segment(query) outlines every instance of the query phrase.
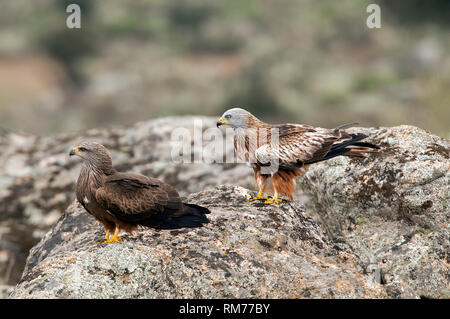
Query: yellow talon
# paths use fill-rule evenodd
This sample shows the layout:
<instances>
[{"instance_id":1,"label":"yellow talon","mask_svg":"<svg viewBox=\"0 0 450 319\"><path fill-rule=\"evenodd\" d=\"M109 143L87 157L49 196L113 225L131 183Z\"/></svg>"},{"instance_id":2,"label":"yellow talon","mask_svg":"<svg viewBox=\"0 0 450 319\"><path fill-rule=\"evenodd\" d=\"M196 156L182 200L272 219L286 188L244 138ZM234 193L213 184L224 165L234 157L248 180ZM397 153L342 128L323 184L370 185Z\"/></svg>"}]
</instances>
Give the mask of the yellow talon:
<instances>
[{"instance_id":1,"label":"yellow talon","mask_svg":"<svg viewBox=\"0 0 450 319\"><path fill-rule=\"evenodd\" d=\"M105 244L115 242L123 241L123 238L118 237L114 237L114 236L102 242L95 242L94 244L98 245L99 244Z\"/></svg>"},{"instance_id":2,"label":"yellow talon","mask_svg":"<svg viewBox=\"0 0 450 319\"><path fill-rule=\"evenodd\" d=\"M107 230L105 238L105 241L101 242L96 242L93 244L103 244L115 242L123 241L123 239L117 236L119 231L119 227L116 227L114 234L112 237L109 237L109 230Z\"/></svg>"},{"instance_id":3,"label":"yellow talon","mask_svg":"<svg viewBox=\"0 0 450 319\"><path fill-rule=\"evenodd\" d=\"M268 197L266 197L262 196L262 190L260 190L257 196L258 197L254 197L250 199L246 200L246 202L250 202L261 199L265 199L268 200Z\"/></svg>"},{"instance_id":4,"label":"yellow talon","mask_svg":"<svg viewBox=\"0 0 450 319\"><path fill-rule=\"evenodd\" d=\"M111 237L111 238L107 240L106 239L104 243L109 243L123 241L123 239L119 237L115 236Z\"/></svg>"},{"instance_id":5,"label":"yellow talon","mask_svg":"<svg viewBox=\"0 0 450 319\"><path fill-rule=\"evenodd\" d=\"M275 196L272 198L267 199L264 203L267 204L277 204L282 202L282 199L280 199L276 196Z\"/></svg>"}]
</instances>

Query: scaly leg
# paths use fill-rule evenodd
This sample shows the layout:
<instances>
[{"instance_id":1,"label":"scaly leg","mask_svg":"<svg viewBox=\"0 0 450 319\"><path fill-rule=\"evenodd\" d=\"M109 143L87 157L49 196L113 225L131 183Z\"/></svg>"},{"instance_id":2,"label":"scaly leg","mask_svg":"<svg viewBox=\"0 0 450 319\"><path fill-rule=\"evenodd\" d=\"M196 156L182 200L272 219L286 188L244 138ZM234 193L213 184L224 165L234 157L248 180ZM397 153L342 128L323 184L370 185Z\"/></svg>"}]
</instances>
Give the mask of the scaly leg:
<instances>
[{"instance_id":1,"label":"scaly leg","mask_svg":"<svg viewBox=\"0 0 450 319\"><path fill-rule=\"evenodd\" d=\"M248 200L245 201L250 202L261 199L268 199L268 197L266 197L262 196L264 187L266 183L266 181L268 177L265 175L261 175L259 169L255 168L254 167L254 171L255 183L257 186L259 190L257 197L252 198Z\"/></svg>"},{"instance_id":2,"label":"scaly leg","mask_svg":"<svg viewBox=\"0 0 450 319\"><path fill-rule=\"evenodd\" d=\"M259 193L258 193L257 197L254 197L245 201L250 202L261 199L266 199L267 201L268 197L266 197L262 196L263 190L261 189L259 189Z\"/></svg>"}]
</instances>

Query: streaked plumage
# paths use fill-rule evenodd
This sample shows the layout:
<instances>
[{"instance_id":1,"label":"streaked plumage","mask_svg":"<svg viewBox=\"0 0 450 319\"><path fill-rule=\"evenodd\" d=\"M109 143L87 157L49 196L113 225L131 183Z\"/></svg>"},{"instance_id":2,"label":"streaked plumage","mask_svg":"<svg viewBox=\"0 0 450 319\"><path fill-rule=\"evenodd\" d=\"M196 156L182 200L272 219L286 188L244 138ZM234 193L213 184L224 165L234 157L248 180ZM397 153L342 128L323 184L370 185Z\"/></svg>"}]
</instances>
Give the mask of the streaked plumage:
<instances>
[{"instance_id":1,"label":"streaked plumage","mask_svg":"<svg viewBox=\"0 0 450 319\"><path fill-rule=\"evenodd\" d=\"M287 124L273 125L262 122L247 111L240 108L234 108L225 112L216 126L226 125L231 127L235 130L234 143L236 155L242 160L252 165L255 176L255 182L259 190L259 195L255 199L265 198L261 195L265 189L267 180L271 177L271 185L275 194L275 200L269 200L268 203L278 200L277 194L283 195L292 200L295 192L295 178L304 174L309 165L341 155L365 157L367 152L372 152L379 147L369 143L361 142L367 136L361 133L355 134L348 133L343 130L344 126L333 129L329 129L297 124Z\"/></svg>"},{"instance_id":2,"label":"streaked plumage","mask_svg":"<svg viewBox=\"0 0 450 319\"><path fill-rule=\"evenodd\" d=\"M81 205L106 228L106 242L121 240L117 236L119 229L131 232L139 225L157 228L170 229L184 227L198 227L209 221L205 215L211 212L207 209L198 205L183 203L175 188L157 179L134 173L124 173L118 172L113 168L111 158L108 151L103 145L92 142L83 142L71 150L70 155L77 155L84 160L76 186L76 196ZM109 233L114 231L114 236L109 240Z\"/></svg>"}]
</instances>

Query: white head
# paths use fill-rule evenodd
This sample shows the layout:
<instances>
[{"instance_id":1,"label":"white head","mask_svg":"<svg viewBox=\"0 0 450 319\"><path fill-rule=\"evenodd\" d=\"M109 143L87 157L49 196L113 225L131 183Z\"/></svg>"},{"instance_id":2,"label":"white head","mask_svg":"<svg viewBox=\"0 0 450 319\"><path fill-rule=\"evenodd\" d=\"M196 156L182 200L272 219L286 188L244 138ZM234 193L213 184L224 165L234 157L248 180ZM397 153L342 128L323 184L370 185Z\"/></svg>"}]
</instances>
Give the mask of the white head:
<instances>
[{"instance_id":1,"label":"white head","mask_svg":"<svg viewBox=\"0 0 450 319\"><path fill-rule=\"evenodd\" d=\"M217 127L224 125L231 126L229 127L236 128L242 128L244 129L248 127L248 121L251 119L256 119L251 113L241 108L236 107L228 110L224 112L222 116L217 123Z\"/></svg>"}]
</instances>

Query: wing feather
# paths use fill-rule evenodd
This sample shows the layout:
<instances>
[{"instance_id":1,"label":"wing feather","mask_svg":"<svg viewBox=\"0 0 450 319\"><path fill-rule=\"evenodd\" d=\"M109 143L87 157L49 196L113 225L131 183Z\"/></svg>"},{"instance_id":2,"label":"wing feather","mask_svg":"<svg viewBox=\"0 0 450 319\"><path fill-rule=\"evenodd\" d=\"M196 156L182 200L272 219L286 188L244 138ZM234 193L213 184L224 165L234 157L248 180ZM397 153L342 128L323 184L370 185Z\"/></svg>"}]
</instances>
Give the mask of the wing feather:
<instances>
[{"instance_id":1,"label":"wing feather","mask_svg":"<svg viewBox=\"0 0 450 319\"><path fill-rule=\"evenodd\" d=\"M258 161L263 164L278 162L278 166L282 168L298 168L306 164L318 161L325 157L336 142L341 142L352 139L353 137L343 131L333 129L315 128L310 126L304 125L287 124L279 126L278 143L270 143L260 146L255 152L255 156Z\"/></svg>"},{"instance_id":2,"label":"wing feather","mask_svg":"<svg viewBox=\"0 0 450 319\"><path fill-rule=\"evenodd\" d=\"M106 179L104 186L98 189L95 195L98 202L103 208L116 217L124 221L138 223L149 219L162 220L176 216L183 211L183 205L179 195L173 187L156 179L146 177L142 175L134 174L118 173Z\"/></svg>"}]
</instances>

